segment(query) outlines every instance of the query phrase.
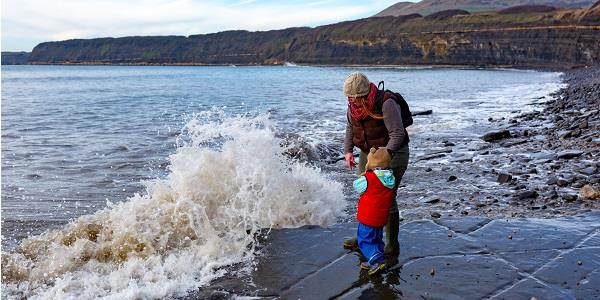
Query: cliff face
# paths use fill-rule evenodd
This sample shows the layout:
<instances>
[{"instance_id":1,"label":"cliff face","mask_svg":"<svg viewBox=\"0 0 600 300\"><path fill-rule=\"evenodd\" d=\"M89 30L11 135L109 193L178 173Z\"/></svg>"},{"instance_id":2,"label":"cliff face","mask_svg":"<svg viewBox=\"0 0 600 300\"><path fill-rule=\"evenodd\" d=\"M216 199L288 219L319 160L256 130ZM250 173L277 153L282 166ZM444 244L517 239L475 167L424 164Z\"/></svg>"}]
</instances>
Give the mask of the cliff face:
<instances>
[{"instance_id":1,"label":"cliff face","mask_svg":"<svg viewBox=\"0 0 600 300\"><path fill-rule=\"evenodd\" d=\"M432 64L465 65L562 66L600 63L600 22L596 21L598 7L582 10L566 10L521 14L478 13L469 15L465 13L441 13L435 18L424 18L419 15L371 18L345 22L313 28L294 28L262 32L230 31L213 34L189 36L141 37L109 38L42 43L33 50L28 62L37 64L52 63L109 63L154 64L277 64L286 61L316 64Z\"/></svg>"}]
</instances>

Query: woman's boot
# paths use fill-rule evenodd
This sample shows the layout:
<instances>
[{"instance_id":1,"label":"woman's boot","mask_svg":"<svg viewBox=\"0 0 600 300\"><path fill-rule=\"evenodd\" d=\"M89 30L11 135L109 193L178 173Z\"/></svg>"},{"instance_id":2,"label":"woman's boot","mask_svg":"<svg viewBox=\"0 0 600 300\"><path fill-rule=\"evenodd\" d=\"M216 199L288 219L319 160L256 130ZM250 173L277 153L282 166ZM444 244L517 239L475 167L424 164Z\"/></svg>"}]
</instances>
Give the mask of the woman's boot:
<instances>
[{"instance_id":1,"label":"woman's boot","mask_svg":"<svg viewBox=\"0 0 600 300\"><path fill-rule=\"evenodd\" d=\"M388 221L385 227L386 240L385 244L384 253L387 256L398 256L400 253L400 248L398 239L399 229L399 222L400 218L399 216L399 212L394 212L389 215Z\"/></svg>"}]
</instances>

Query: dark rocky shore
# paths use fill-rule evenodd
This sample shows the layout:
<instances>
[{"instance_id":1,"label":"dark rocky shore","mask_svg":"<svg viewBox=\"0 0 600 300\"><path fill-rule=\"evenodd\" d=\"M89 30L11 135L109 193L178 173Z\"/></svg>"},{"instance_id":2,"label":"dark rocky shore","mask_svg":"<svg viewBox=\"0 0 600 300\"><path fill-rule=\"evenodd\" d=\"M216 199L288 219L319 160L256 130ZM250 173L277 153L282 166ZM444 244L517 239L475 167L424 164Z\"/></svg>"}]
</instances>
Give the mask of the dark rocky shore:
<instances>
[{"instance_id":1,"label":"dark rocky shore","mask_svg":"<svg viewBox=\"0 0 600 300\"><path fill-rule=\"evenodd\" d=\"M474 126L480 138L453 136L442 136L437 139L415 139L410 164L399 191L398 201L403 219L400 232L401 252L398 260L389 260L390 269L381 277L372 278L359 270L360 254L341 249L343 238L354 235L356 225L351 217L345 222L328 228L306 227L295 229L274 230L263 244L254 273L246 275L225 277L190 295L188 299L227 299L239 296L291 299L391 299L597 299L600 294L600 214L600 195L597 190L600 184L600 67L564 71L565 87L552 96L532 100L533 112L521 113L512 118L489 119L487 123ZM352 217L355 209L351 205L347 214ZM515 106L515 112L525 110ZM336 168L340 168L343 162L338 162Z\"/></svg>"},{"instance_id":2,"label":"dark rocky shore","mask_svg":"<svg viewBox=\"0 0 600 300\"><path fill-rule=\"evenodd\" d=\"M424 140L415 148L428 149L411 157L409 168L403 179L403 186L399 191L399 204L404 217L407 221L425 218L468 215L492 217L539 217L546 218L564 215L571 215L600 208L600 200L589 194L600 187L600 67L564 71L564 82L568 85L550 98L533 99L530 105L540 108L533 112L520 114L513 118L488 119L488 124L481 124L474 130L481 130L481 140L452 136L443 136L436 140ZM516 111L523 109L515 106Z\"/></svg>"}]
</instances>

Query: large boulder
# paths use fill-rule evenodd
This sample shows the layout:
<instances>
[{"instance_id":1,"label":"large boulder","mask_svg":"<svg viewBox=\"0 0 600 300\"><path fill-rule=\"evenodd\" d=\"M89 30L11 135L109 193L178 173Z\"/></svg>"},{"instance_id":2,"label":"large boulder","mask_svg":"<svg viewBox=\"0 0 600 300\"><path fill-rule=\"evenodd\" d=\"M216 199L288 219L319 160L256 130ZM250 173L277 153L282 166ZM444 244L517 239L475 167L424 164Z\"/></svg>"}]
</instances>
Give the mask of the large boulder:
<instances>
[{"instance_id":1,"label":"large boulder","mask_svg":"<svg viewBox=\"0 0 600 300\"><path fill-rule=\"evenodd\" d=\"M595 187L591 185L586 185L581 188L580 193L581 198L586 199L600 199L600 191Z\"/></svg>"},{"instance_id":2,"label":"large boulder","mask_svg":"<svg viewBox=\"0 0 600 300\"><path fill-rule=\"evenodd\" d=\"M490 142L499 140L512 137L509 131L510 130L501 130L497 131L493 131L489 132L482 136L482 139L487 142Z\"/></svg>"}]
</instances>

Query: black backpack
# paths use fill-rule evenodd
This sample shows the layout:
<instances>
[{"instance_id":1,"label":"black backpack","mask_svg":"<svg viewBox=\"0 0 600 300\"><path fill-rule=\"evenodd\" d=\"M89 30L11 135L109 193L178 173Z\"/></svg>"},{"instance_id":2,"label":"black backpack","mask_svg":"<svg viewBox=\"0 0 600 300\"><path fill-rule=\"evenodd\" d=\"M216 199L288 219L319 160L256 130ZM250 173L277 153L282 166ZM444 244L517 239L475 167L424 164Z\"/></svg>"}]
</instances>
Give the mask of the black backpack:
<instances>
[{"instance_id":1,"label":"black backpack","mask_svg":"<svg viewBox=\"0 0 600 300\"><path fill-rule=\"evenodd\" d=\"M388 92L393 94L392 99L400 106L401 110L401 116L403 124L405 128L411 126L413 123L413 119L408 104L401 94L399 93L384 89L384 81L380 81L378 85L377 98L376 104L377 102L377 109L380 113L382 110L384 92ZM381 90L380 88L381 85Z\"/></svg>"}]
</instances>

